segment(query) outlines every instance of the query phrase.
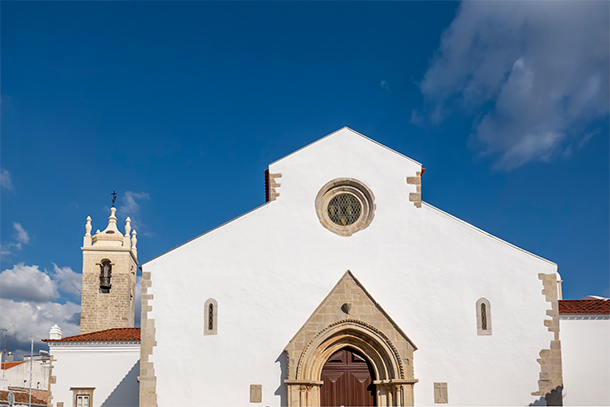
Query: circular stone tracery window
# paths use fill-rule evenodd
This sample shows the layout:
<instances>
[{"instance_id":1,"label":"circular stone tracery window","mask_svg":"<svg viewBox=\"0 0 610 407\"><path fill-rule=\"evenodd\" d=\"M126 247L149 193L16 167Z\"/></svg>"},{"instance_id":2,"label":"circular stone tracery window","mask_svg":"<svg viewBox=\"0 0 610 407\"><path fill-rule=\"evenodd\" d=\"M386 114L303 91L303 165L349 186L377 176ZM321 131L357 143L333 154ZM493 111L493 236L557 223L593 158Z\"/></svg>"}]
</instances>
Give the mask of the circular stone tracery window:
<instances>
[{"instance_id":1,"label":"circular stone tracery window","mask_svg":"<svg viewBox=\"0 0 610 407\"><path fill-rule=\"evenodd\" d=\"M340 226L345 226L350 225L357 221L361 213L361 207L360 203L352 194L342 193L341 194L334 196L330 201L327 207L328 215L331 221Z\"/></svg>"},{"instance_id":2,"label":"circular stone tracery window","mask_svg":"<svg viewBox=\"0 0 610 407\"><path fill-rule=\"evenodd\" d=\"M346 178L342 178L331 181L322 187L316 198L316 212L321 223L324 227L332 232L341 236L350 236L354 233L367 227L371 222L374 216L375 205L373 195L369 188L362 183L354 179Z\"/></svg>"}]
</instances>

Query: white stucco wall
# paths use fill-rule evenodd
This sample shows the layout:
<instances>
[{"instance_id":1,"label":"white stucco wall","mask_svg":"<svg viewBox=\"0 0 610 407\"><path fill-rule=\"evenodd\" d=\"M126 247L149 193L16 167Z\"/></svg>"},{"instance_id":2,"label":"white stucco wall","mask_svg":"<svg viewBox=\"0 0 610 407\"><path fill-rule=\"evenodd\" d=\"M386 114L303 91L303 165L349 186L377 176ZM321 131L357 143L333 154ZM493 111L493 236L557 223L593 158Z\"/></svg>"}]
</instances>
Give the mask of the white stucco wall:
<instances>
[{"instance_id":1,"label":"white stucco wall","mask_svg":"<svg viewBox=\"0 0 610 407\"><path fill-rule=\"evenodd\" d=\"M545 302L538 273L555 274L556 265L510 245L428 205L416 208L408 197L416 188L405 181L422 168L418 163L345 129L270 165L270 173L281 173L280 198L144 264L144 272L152 272L152 310L148 317L155 320L157 344L150 359L156 366L158 405L196 405L202 393L208 405L243 405L249 401L249 384L263 384L263 406L286 405L284 348L348 268L419 349L414 354L416 405L433 405L433 382L448 382L449 405L527 405L538 400L531 393L537 391L540 367L536 360L541 349L548 349L553 335L543 326L549 304ZM322 185L338 177L352 177L366 184L375 194L376 212L370 227L349 237L340 237L320 226L313 203ZM477 336L475 304L483 296L491 302L493 336ZM211 297L218 301L218 336L203 336L204 302ZM197 392L174 392L180 387L197 388Z\"/></svg>"},{"instance_id":2,"label":"white stucco wall","mask_svg":"<svg viewBox=\"0 0 610 407\"><path fill-rule=\"evenodd\" d=\"M2 377L7 380L9 386L25 387L29 387L30 375L30 361L26 359L26 361L9 369L5 369L4 371L0 370ZM48 390L48 382L49 362L47 361L34 360L32 364L32 388L35 389Z\"/></svg>"},{"instance_id":3,"label":"white stucco wall","mask_svg":"<svg viewBox=\"0 0 610 407\"><path fill-rule=\"evenodd\" d=\"M81 343L77 342L59 343L49 342L50 352L56 360L53 364L52 375L56 377L56 383L51 385L54 407L59 402L63 402L65 407L73 406L73 392L69 389L73 387L94 387L92 407L107 406L116 406L129 407L138 405L138 386L137 377L139 373L139 343Z\"/></svg>"},{"instance_id":4,"label":"white stucco wall","mask_svg":"<svg viewBox=\"0 0 610 407\"><path fill-rule=\"evenodd\" d=\"M610 315L597 315L581 316L561 316L560 323L564 385L564 406L581 406L585 405L598 406L610 406Z\"/></svg>"}]
</instances>

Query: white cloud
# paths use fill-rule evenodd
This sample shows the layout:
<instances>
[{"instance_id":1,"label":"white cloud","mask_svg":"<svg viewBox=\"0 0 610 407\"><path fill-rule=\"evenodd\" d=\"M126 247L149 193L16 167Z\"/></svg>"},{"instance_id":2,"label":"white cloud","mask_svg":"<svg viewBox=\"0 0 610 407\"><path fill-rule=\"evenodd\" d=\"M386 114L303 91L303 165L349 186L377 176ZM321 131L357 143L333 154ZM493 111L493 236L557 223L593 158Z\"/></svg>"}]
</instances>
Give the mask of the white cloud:
<instances>
[{"instance_id":1,"label":"white cloud","mask_svg":"<svg viewBox=\"0 0 610 407\"><path fill-rule=\"evenodd\" d=\"M30 239L29 235L25 229L24 229L20 223L14 222L13 225L16 232L16 233L15 237L18 243L23 244L28 244Z\"/></svg>"},{"instance_id":2,"label":"white cloud","mask_svg":"<svg viewBox=\"0 0 610 407\"><path fill-rule=\"evenodd\" d=\"M126 191L124 195L120 196L120 200L121 204L117 207L117 212L123 216L129 216L131 219L133 229L142 229L144 226L140 218L141 202L150 199L150 194L143 192ZM142 230L138 230L141 234ZM144 235L147 235L144 230Z\"/></svg>"},{"instance_id":3,"label":"white cloud","mask_svg":"<svg viewBox=\"0 0 610 407\"><path fill-rule=\"evenodd\" d=\"M9 347L8 350L13 352L18 359L29 353L31 335L33 332L36 349L47 348L39 339L48 338L49 329L55 324L59 325L64 337L78 334L80 329L80 305L70 302L62 304L51 301L58 299L58 288L62 291L80 296L82 279L81 274L74 272L70 267L59 267L55 263L53 272L49 274L39 270L39 266L27 266L23 263L20 263L0 273L0 327L7 329ZM135 325L140 326L141 302L141 290L142 280L140 275L136 279L135 302Z\"/></svg>"},{"instance_id":4,"label":"white cloud","mask_svg":"<svg viewBox=\"0 0 610 407\"><path fill-rule=\"evenodd\" d=\"M60 267L53 263L54 268L53 275L53 279L56 280L60 290L67 293L73 294L80 297L81 293L82 279L82 274L75 272L69 267Z\"/></svg>"},{"instance_id":5,"label":"white cloud","mask_svg":"<svg viewBox=\"0 0 610 407\"><path fill-rule=\"evenodd\" d=\"M8 170L4 169L0 169L0 186L4 188L11 189L13 189L12 181L11 176Z\"/></svg>"},{"instance_id":6,"label":"white cloud","mask_svg":"<svg viewBox=\"0 0 610 407\"><path fill-rule=\"evenodd\" d=\"M125 212L128 216L134 216L139 214L140 210L140 204L136 201L142 200L146 200L150 199L149 193L141 192L126 191L122 199L122 205L118 206L121 212Z\"/></svg>"},{"instance_id":7,"label":"white cloud","mask_svg":"<svg viewBox=\"0 0 610 407\"><path fill-rule=\"evenodd\" d=\"M14 222L13 226L15 230L14 237L16 241L0 245L0 257L5 257L9 256L13 253L14 249L21 250L23 244L28 244L30 239L27 232L20 223Z\"/></svg>"},{"instance_id":8,"label":"white cloud","mask_svg":"<svg viewBox=\"0 0 610 407\"><path fill-rule=\"evenodd\" d=\"M609 107L608 80L609 43L608 2L569 2L463 2L453 22L443 34L440 47L421 83L421 90L425 98L425 116L416 111L412 112L412 122L418 124L424 116L433 123L439 123L456 110L461 113L478 114L471 140L481 147L483 154L494 154L499 157L495 167L508 170L532 161L548 161L561 154L568 155L571 150L580 148L592 133L583 131L586 126L599 119L607 116Z\"/></svg>"},{"instance_id":9,"label":"white cloud","mask_svg":"<svg viewBox=\"0 0 610 407\"><path fill-rule=\"evenodd\" d=\"M70 302L63 304L48 302L35 303L29 302L19 302L8 299L0 299L0 326L7 329L8 343L8 350L14 352L17 358L22 357L24 353L29 353L29 345L32 332L36 348L47 348L40 340L49 336L49 330L54 324L58 324L62 330L63 336L69 336L78 334L80 329L78 317L80 306Z\"/></svg>"},{"instance_id":10,"label":"white cloud","mask_svg":"<svg viewBox=\"0 0 610 407\"><path fill-rule=\"evenodd\" d=\"M36 349L47 347L39 339L48 337L49 328L57 323L61 328L64 336L79 334L80 319L80 305L70 302L61 303L52 302L59 298L59 291L70 293L80 297L81 275L73 271L68 267L60 267L54 264L54 272L41 271L37 265L28 266L23 263L19 263L0 273L0 326L7 329L7 333L9 337L9 350L14 351L16 357L22 357L29 349L30 336L33 331Z\"/></svg>"},{"instance_id":11,"label":"white cloud","mask_svg":"<svg viewBox=\"0 0 610 407\"><path fill-rule=\"evenodd\" d=\"M10 243L5 245L0 245L0 257L4 258L12 254L12 252L11 247L15 245Z\"/></svg>"},{"instance_id":12,"label":"white cloud","mask_svg":"<svg viewBox=\"0 0 610 407\"><path fill-rule=\"evenodd\" d=\"M55 263L53 272L41 271L37 265L29 266L21 262L8 269L4 270L0 275L0 297L15 300L39 302L51 301L59 298L59 291L61 291L75 295L80 296L82 280L82 275L73 271L70 267L59 267Z\"/></svg>"},{"instance_id":13,"label":"white cloud","mask_svg":"<svg viewBox=\"0 0 610 407\"><path fill-rule=\"evenodd\" d=\"M381 80L380 85L381 88L389 92L391 92L391 90L389 84L386 80Z\"/></svg>"},{"instance_id":14,"label":"white cloud","mask_svg":"<svg viewBox=\"0 0 610 407\"><path fill-rule=\"evenodd\" d=\"M40 270L38 266L27 266L22 262L13 266L13 268L4 270L0 275L0 297L15 300L21 300L39 302L51 301L57 299L59 296L57 283L51 279L49 275Z\"/></svg>"}]
</instances>

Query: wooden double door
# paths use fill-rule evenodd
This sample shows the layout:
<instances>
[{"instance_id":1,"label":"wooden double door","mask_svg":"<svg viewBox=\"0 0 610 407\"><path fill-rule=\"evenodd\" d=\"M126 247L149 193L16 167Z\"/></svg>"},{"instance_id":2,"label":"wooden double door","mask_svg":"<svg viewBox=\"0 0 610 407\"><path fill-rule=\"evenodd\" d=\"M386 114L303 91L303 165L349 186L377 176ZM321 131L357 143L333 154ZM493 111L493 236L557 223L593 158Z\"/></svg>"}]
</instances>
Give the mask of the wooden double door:
<instances>
[{"instance_id":1,"label":"wooden double door","mask_svg":"<svg viewBox=\"0 0 610 407\"><path fill-rule=\"evenodd\" d=\"M375 387L373 383L374 377L374 373L372 367L364 357L355 351L349 348L343 348L332 355L327 361L322 370L321 379L323 382L320 392L321 407L341 406L352 407L375 406Z\"/></svg>"}]
</instances>

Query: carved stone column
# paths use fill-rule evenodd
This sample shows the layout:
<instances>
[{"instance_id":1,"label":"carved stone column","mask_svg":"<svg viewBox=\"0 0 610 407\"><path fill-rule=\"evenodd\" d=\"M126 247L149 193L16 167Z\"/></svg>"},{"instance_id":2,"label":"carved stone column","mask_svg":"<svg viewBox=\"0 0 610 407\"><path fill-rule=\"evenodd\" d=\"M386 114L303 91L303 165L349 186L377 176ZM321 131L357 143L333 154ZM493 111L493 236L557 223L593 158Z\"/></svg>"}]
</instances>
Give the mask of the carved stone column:
<instances>
[{"instance_id":1,"label":"carved stone column","mask_svg":"<svg viewBox=\"0 0 610 407\"><path fill-rule=\"evenodd\" d=\"M377 402L377 406L381 407L400 406L414 406L414 384L419 380L415 379L392 379L390 380L376 380L372 383L376 385Z\"/></svg>"},{"instance_id":2,"label":"carved stone column","mask_svg":"<svg viewBox=\"0 0 610 407\"><path fill-rule=\"evenodd\" d=\"M294 380L286 380L283 382L287 385L288 407L319 407L320 401L320 388L324 381Z\"/></svg>"}]
</instances>

